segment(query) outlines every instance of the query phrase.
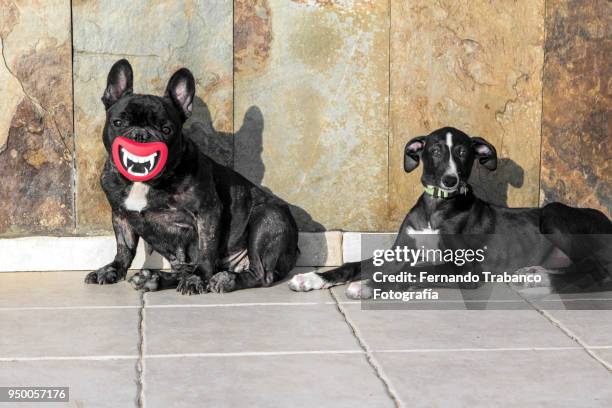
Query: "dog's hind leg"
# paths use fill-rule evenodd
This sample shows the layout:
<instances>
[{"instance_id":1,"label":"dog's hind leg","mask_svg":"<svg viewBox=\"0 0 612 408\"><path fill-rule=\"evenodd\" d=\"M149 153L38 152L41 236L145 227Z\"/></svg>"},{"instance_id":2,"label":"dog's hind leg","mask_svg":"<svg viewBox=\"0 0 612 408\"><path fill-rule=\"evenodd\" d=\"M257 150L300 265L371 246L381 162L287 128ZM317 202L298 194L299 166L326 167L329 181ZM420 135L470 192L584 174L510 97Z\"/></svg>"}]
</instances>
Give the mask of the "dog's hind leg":
<instances>
[{"instance_id":1,"label":"dog's hind leg","mask_svg":"<svg viewBox=\"0 0 612 408\"><path fill-rule=\"evenodd\" d=\"M264 205L255 209L251 215L248 227L248 264L236 269L216 273L209 281L208 288L211 292L229 292L235 290L269 285L285 277L295 265L298 253L297 244L298 235L297 227L287 207L277 205Z\"/></svg>"},{"instance_id":2,"label":"dog's hind leg","mask_svg":"<svg viewBox=\"0 0 612 408\"><path fill-rule=\"evenodd\" d=\"M572 262L563 275L554 276L553 287L558 292L596 290L609 286L612 281L612 223L601 212L590 209L579 209L570 207L557 203L553 203L543 207L540 228L541 232L554 246L562 251Z\"/></svg>"}]
</instances>

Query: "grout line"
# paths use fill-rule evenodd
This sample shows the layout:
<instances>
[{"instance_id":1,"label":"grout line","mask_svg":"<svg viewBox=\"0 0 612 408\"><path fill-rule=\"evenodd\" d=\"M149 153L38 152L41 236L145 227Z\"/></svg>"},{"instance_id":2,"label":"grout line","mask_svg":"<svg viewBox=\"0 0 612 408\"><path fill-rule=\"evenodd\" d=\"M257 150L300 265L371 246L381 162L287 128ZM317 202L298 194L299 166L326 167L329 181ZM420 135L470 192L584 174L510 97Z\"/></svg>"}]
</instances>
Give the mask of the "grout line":
<instances>
[{"instance_id":1,"label":"grout line","mask_svg":"<svg viewBox=\"0 0 612 408\"><path fill-rule=\"evenodd\" d=\"M343 318L345 322L349 327L358 344L365 354L366 360L373 370L376 376L382 384L387 394L393 402L396 407L400 407L404 406L400 399L383 372L382 367L377 362L368 346L361 338L355 325L350 320L343 306L338 301L338 299L332 290L329 290L330 295L336 302L336 308Z\"/></svg>"},{"instance_id":2,"label":"grout line","mask_svg":"<svg viewBox=\"0 0 612 408\"><path fill-rule=\"evenodd\" d=\"M146 359L182 358L189 357L250 357L273 356L311 355L323 355L346 354L364 354L364 350L312 350L310 351L294 351L246 352L216 352L194 353L181 353L175 354L171 353L167 354L148 354L143 357Z\"/></svg>"},{"instance_id":3,"label":"grout line","mask_svg":"<svg viewBox=\"0 0 612 408\"><path fill-rule=\"evenodd\" d=\"M588 345L577 335L568 328L564 327L562 323L545 310L535 309L555 326L557 327L571 339L582 347L587 354L603 366L609 371L612 372L612 365L601 358L594 353L590 350Z\"/></svg>"},{"instance_id":4,"label":"grout line","mask_svg":"<svg viewBox=\"0 0 612 408\"><path fill-rule=\"evenodd\" d=\"M359 350L321 350L299 351L259 352L215 352L193 353L148 354L143 357L147 359L184 358L194 358L199 357L203 358L210 357L248 357L271 356L310 355L356 354L360 354L377 353L381 354L386 353L396 353L400 354L405 353L426 353L487 352L537 351L553 351L582 350L582 347L576 346L568 347L518 347L496 348L466 348L444 349L396 349L374 350L365 350L362 348ZM598 346L597 349L603 349L612 348L612 346Z\"/></svg>"},{"instance_id":5,"label":"grout line","mask_svg":"<svg viewBox=\"0 0 612 408\"><path fill-rule=\"evenodd\" d=\"M140 408L144 407L144 372L145 368L144 361L145 335L145 311L146 301L144 292L140 292L140 299L141 303L139 311L139 327L138 325L139 341L137 346L139 354L136 367L137 379L136 377L137 393L137 406Z\"/></svg>"},{"instance_id":6,"label":"grout line","mask_svg":"<svg viewBox=\"0 0 612 408\"><path fill-rule=\"evenodd\" d=\"M592 358L600 364L609 371L612 372L612 364L608 363L590 350L588 345L577 335L567 328L557 319L552 316L548 311L541 309L527 298L522 296L519 291L515 291L518 295L522 297L527 303L533 307L535 311L545 318L547 320L554 326L560 330L567 336L576 343Z\"/></svg>"},{"instance_id":7,"label":"grout line","mask_svg":"<svg viewBox=\"0 0 612 408\"><path fill-rule=\"evenodd\" d=\"M525 302L520 299L510 299L506 300L498 299L475 299L471 300L459 299L449 299L447 300L411 300L408 302L400 302L391 300L373 301L369 300L366 302L373 304L397 305L408 304L427 304L462 303L466 304L473 303L515 303L524 304ZM338 303L345 304L361 304L361 301L341 301Z\"/></svg>"},{"instance_id":8,"label":"grout line","mask_svg":"<svg viewBox=\"0 0 612 408\"><path fill-rule=\"evenodd\" d=\"M10 362L33 361L101 361L124 360L134 360L140 357L137 355L104 355L100 356L53 356L31 357L0 357L0 362Z\"/></svg>"},{"instance_id":9,"label":"grout line","mask_svg":"<svg viewBox=\"0 0 612 408\"><path fill-rule=\"evenodd\" d=\"M313 355L327 355L350 354L367 355L373 353L385 354L434 353L462 353L529 351L545 352L550 351L584 350L582 346L567 346L565 347L518 347L496 348L468 348L440 349L401 349L367 350L363 348L356 350L322 350L290 351L230 352L177 353L159 354L145 354L143 346L143 353L136 355L76 356L54 356L32 357L0 357L0 362L43 361L97 361L130 360L142 361L142 374L144 374L144 362L148 359L186 358L247 357L261 357ZM591 350L607 350L612 349L612 345L606 346L586 346Z\"/></svg>"},{"instance_id":10,"label":"grout line","mask_svg":"<svg viewBox=\"0 0 612 408\"><path fill-rule=\"evenodd\" d=\"M211 308L234 307L263 306L313 306L326 304L331 305L336 304L333 302L263 302L259 303L242 303L212 304L165 304L147 305L146 308Z\"/></svg>"},{"instance_id":11,"label":"grout line","mask_svg":"<svg viewBox=\"0 0 612 408\"><path fill-rule=\"evenodd\" d=\"M542 302L560 302L565 303L565 302L586 301L599 301L597 302L606 301L612 301L612 297L608 298L574 298L568 299L564 298L552 299L534 299L534 300ZM569 309L567 310L571 310L573 309ZM599 310L601 309L597 309L595 310Z\"/></svg>"},{"instance_id":12,"label":"grout line","mask_svg":"<svg viewBox=\"0 0 612 408\"><path fill-rule=\"evenodd\" d=\"M148 309L165 308L210 308L243 307L278 306L306 306L329 305L350 305L361 304L361 301L349 301L339 300L336 302L332 301L314 302L259 302L237 303L189 304L161 304L145 305L144 307ZM0 307L0 312L15 311L59 310L85 310L108 309L139 309L143 307L142 305L84 305L80 306L35 306L13 307ZM420 300L411 301L410 304L449 304L462 303L466 304L475 303L523 303L522 300L490 300L440 300L434 301ZM578 299L543 299L542 302L552 303L586 301L612 301L612 299L598 298L582 298ZM381 302L383 303L394 304L393 302ZM527 302L532 306L531 302Z\"/></svg>"},{"instance_id":13,"label":"grout line","mask_svg":"<svg viewBox=\"0 0 612 408\"><path fill-rule=\"evenodd\" d=\"M442 349L444 348L436 349L399 349L375 350L372 352L379 353L424 353L465 352L490 352L535 351L554 351L577 350L582 350L582 347L576 346L568 346L564 347L517 347L495 348L466 348Z\"/></svg>"},{"instance_id":14,"label":"grout line","mask_svg":"<svg viewBox=\"0 0 612 408\"><path fill-rule=\"evenodd\" d=\"M141 306L136 306L126 305L122 306L114 305L110 305L108 306L52 306L44 307L46 306L23 307L0 307L0 312L7 311L25 311L48 310L79 310L102 309L137 309Z\"/></svg>"}]
</instances>

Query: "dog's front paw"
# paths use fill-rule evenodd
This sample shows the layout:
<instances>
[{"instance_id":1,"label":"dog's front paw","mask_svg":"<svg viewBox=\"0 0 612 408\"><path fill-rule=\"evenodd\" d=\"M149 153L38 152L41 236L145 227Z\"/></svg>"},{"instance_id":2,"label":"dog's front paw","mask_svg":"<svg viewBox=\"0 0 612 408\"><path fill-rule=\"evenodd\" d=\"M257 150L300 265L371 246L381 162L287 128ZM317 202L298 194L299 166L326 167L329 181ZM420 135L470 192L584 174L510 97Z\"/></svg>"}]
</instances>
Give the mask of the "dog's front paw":
<instances>
[{"instance_id":1,"label":"dog's front paw","mask_svg":"<svg viewBox=\"0 0 612 408\"><path fill-rule=\"evenodd\" d=\"M96 283L102 285L109 284L113 284L125 277L127 271L124 271L117 268L113 264L109 264L95 271L89 273L84 279L85 283L90 284L94 284Z\"/></svg>"},{"instance_id":2,"label":"dog's front paw","mask_svg":"<svg viewBox=\"0 0 612 408\"><path fill-rule=\"evenodd\" d=\"M299 274L295 276L289 281L288 285L291 290L296 291L307 291L327 288L332 286L319 275L315 272L308 272L310 273Z\"/></svg>"},{"instance_id":3,"label":"dog's front paw","mask_svg":"<svg viewBox=\"0 0 612 408\"><path fill-rule=\"evenodd\" d=\"M230 292L236 289L236 274L226 271L221 271L212 276L208 284L207 289L211 292L217 293L221 293Z\"/></svg>"},{"instance_id":4,"label":"dog's front paw","mask_svg":"<svg viewBox=\"0 0 612 408\"><path fill-rule=\"evenodd\" d=\"M135 290L150 291L155 291L159 289L160 272L147 269L143 269L131 276L128 281L132 286Z\"/></svg>"},{"instance_id":5,"label":"dog's front paw","mask_svg":"<svg viewBox=\"0 0 612 408\"><path fill-rule=\"evenodd\" d=\"M359 300L370 299L373 295L373 291L370 285L366 282L356 281L358 282L353 282L348 285L345 291L346 296L350 299Z\"/></svg>"},{"instance_id":6,"label":"dog's front paw","mask_svg":"<svg viewBox=\"0 0 612 408\"><path fill-rule=\"evenodd\" d=\"M184 295L200 294L205 292L205 288L203 279L199 276L194 274L190 274L188 275L184 275L179 278L177 289L178 292Z\"/></svg>"}]
</instances>

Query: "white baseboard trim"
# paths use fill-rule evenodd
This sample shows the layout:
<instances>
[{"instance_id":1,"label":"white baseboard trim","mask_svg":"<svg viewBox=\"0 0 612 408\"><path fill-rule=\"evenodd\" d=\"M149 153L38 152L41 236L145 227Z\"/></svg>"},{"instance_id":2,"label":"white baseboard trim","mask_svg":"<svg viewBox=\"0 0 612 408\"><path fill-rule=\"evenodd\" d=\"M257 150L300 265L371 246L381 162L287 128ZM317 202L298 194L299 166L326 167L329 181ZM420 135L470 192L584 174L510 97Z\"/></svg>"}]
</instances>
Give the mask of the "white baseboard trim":
<instances>
[{"instance_id":1,"label":"white baseboard trim","mask_svg":"<svg viewBox=\"0 0 612 408\"><path fill-rule=\"evenodd\" d=\"M0 239L0 272L43 271L94 270L112 261L115 254L115 240L113 236L53 237L45 236L35 236L31 237ZM342 264L343 255L342 232L336 231L317 233L300 233L299 244L301 253L297 262L297 266L338 266ZM131 267L136 270L145 267L157 269L170 269L169 262L155 252L151 256L146 256L142 239Z\"/></svg>"},{"instance_id":2,"label":"white baseboard trim","mask_svg":"<svg viewBox=\"0 0 612 408\"><path fill-rule=\"evenodd\" d=\"M374 246L376 248L384 249L391 248L393 242L398 232L343 232L343 244L342 253L343 262L356 262L368 257L371 253L362 254L363 244L366 248ZM368 241L362 243L363 237L367 237Z\"/></svg>"}]
</instances>

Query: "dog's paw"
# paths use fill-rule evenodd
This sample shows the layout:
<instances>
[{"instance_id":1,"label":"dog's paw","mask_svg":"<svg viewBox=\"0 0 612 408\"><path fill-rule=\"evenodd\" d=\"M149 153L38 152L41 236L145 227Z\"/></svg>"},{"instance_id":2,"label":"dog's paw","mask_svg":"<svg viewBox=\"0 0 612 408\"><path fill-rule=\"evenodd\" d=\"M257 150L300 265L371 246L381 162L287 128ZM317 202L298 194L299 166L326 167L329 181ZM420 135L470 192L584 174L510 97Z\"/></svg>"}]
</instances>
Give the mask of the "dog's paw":
<instances>
[{"instance_id":1,"label":"dog's paw","mask_svg":"<svg viewBox=\"0 0 612 408\"><path fill-rule=\"evenodd\" d=\"M221 293L230 292L236 289L236 274L226 271L221 271L212 276L208 284L207 289L208 291L216 293Z\"/></svg>"},{"instance_id":2,"label":"dog's paw","mask_svg":"<svg viewBox=\"0 0 612 408\"><path fill-rule=\"evenodd\" d=\"M309 273L299 274L294 276L288 283L289 288L294 291L308 291L328 288L332 286L332 285L325 281L320 275L315 272L307 272Z\"/></svg>"},{"instance_id":3,"label":"dog's paw","mask_svg":"<svg viewBox=\"0 0 612 408\"><path fill-rule=\"evenodd\" d=\"M551 281L550 274L556 272L545 268L540 266L527 266L519 269L515 271L514 275L531 275L531 279L528 281L510 284L515 288L518 289L546 288L551 286Z\"/></svg>"},{"instance_id":4,"label":"dog's paw","mask_svg":"<svg viewBox=\"0 0 612 408\"><path fill-rule=\"evenodd\" d=\"M93 284L97 283L97 271L93 271L89 273L88 273L85 278L84 281L86 284Z\"/></svg>"},{"instance_id":5,"label":"dog's paw","mask_svg":"<svg viewBox=\"0 0 612 408\"><path fill-rule=\"evenodd\" d=\"M357 281L358 282L353 282L348 285L345 291L346 296L350 299L357 300L371 299L373 295L373 291L371 287L365 282Z\"/></svg>"},{"instance_id":6,"label":"dog's paw","mask_svg":"<svg viewBox=\"0 0 612 408\"><path fill-rule=\"evenodd\" d=\"M95 271L91 272L87 274L84 280L86 284L94 284L96 283L102 285L109 284L113 284L125 277L127 271L123 271L118 269L113 265L109 264Z\"/></svg>"},{"instance_id":7,"label":"dog's paw","mask_svg":"<svg viewBox=\"0 0 612 408\"><path fill-rule=\"evenodd\" d=\"M205 292L205 287L203 279L199 276L194 274L190 274L188 275L184 275L180 277L178 282L177 291L182 294L185 295L201 294Z\"/></svg>"},{"instance_id":8,"label":"dog's paw","mask_svg":"<svg viewBox=\"0 0 612 408\"><path fill-rule=\"evenodd\" d=\"M137 290L148 291L155 291L159 289L160 277L160 272L147 269L142 269L129 278L128 282L132 285L133 288Z\"/></svg>"}]
</instances>

